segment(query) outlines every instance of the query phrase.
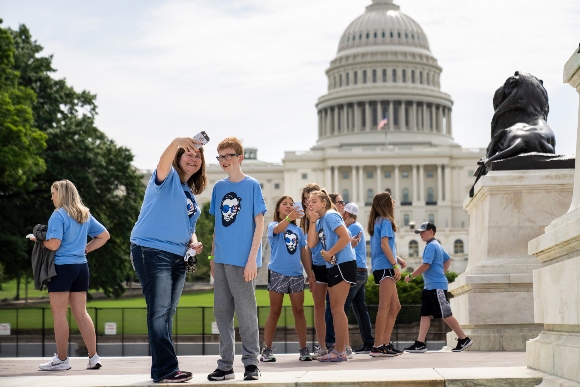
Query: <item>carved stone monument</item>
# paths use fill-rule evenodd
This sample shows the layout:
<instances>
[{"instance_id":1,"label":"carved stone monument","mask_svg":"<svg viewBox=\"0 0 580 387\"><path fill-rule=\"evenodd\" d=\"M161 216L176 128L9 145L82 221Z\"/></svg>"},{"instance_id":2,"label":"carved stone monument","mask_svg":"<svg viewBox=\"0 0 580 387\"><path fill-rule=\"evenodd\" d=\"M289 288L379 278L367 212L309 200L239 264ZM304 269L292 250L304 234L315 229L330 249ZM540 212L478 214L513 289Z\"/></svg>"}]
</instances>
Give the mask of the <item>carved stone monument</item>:
<instances>
[{"instance_id":1,"label":"carved stone monument","mask_svg":"<svg viewBox=\"0 0 580 387\"><path fill-rule=\"evenodd\" d=\"M580 383L580 167L579 163L580 147L580 111L577 131L576 162L572 202L566 214L552 221L543 234L529 242L529 254L533 254L542 267L533 271L534 297L534 317L536 323L541 324L542 330L540 336L527 342L527 366L554 375L545 378L541 386L566 386L577 385L569 381ZM580 49L569 59L564 68L564 82L568 83L580 93Z\"/></svg>"},{"instance_id":2,"label":"carved stone monument","mask_svg":"<svg viewBox=\"0 0 580 387\"><path fill-rule=\"evenodd\" d=\"M452 309L463 330L474 342L471 350L498 351L524 351L527 341L537 336L542 327L534 321L533 270L541 268L540 262L528 255L528 242L540 235L551 221L565 213L571 200L574 171L574 158L555 156L555 139L546 121L549 109L547 94L540 80L528 74L517 72L494 94L495 113L492 122L492 137L486 156L479 163L476 183L464 205L470 216L469 257L467 269L448 288L454 297L451 301ZM447 337L448 346L455 346L455 336L452 331ZM560 160L558 165L551 160Z\"/></svg>"}]
</instances>

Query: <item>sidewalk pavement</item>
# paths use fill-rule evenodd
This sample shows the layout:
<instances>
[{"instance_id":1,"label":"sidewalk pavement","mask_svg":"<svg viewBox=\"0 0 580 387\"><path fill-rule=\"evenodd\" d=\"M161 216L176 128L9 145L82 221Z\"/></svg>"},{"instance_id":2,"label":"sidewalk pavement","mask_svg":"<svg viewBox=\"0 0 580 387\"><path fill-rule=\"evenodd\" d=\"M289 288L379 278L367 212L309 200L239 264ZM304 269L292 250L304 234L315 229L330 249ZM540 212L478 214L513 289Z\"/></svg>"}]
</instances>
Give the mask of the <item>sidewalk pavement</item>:
<instances>
[{"instance_id":1,"label":"sidewalk pavement","mask_svg":"<svg viewBox=\"0 0 580 387\"><path fill-rule=\"evenodd\" d=\"M251 384L255 386L283 387L340 386L361 386L365 387L380 386L440 386L538 386L546 374L527 368L525 352L470 352L454 353L442 350L415 354L408 353L392 358L373 358L368 355L354 355L353 359L343 363L299 362L297 354L276 355L277 361L273 363L259 363L262 376L259 381L243 381L244 368L238 355L233 368L236 374L235 380L213 382L207 381L207 375L215 369L218 356L179 356L180 369L194 373L193 379L180 385L217 385L221 387L242 384ZM150 379L150 357L107 357L102 359L103 367L98 370L86 370L87 358L71 358L71 371L40 371L37 366L50 358L0 358L0 386L23 387L42 386L57 387L146 386L161 386Z\"/></svg>"}]
</instances>

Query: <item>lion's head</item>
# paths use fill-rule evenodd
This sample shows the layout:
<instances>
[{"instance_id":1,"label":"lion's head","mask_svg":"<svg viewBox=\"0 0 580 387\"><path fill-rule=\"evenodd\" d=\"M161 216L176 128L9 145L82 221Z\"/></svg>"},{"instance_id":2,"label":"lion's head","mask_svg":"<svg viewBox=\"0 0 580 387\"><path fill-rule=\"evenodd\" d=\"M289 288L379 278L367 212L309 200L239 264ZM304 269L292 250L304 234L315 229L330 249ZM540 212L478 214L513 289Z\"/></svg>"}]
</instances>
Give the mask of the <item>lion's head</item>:
<instances>
[{"instance_id":1,"label":"lion's head","mask_svg":"<svg viewBox=\"0 0 580 387\"><path fill-rule=\"evenodd\" d=\"M546 121L549 111L548 97L547 92L543 86L543 81L528 73L516 71L514 75L508 78L502 86L496 90L493 100L494 114L491 124L491 137L501 130L512 126L517 123L530 123L532 120L540 118Z\"/></svg>"}]
</instances>

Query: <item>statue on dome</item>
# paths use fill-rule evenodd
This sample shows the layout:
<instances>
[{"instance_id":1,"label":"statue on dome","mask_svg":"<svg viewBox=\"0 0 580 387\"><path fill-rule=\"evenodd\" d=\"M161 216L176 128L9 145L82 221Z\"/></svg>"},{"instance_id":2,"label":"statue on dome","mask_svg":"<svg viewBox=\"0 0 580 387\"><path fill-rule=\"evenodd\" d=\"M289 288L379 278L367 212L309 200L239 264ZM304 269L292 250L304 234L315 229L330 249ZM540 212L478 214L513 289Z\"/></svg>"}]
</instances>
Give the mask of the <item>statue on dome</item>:
<instances>
[{"instance_id":1,"label":"statue on dome","mask_svg":"<svg viewBox=\"0 0 580 387\"><path fill-rule=\"evenodd\" d=\"M473 196L475 183L490 170L546 169L551 168L570 168L570 157L555 156L555 135L547 123L547 119L549 111L548 94L543 85L543 81L528 73L516 71L514 75L508 78L502 86L496 90L493 98L494 114L491 124L491 141L487 148L486 155L478 161L478 167L474 174L476 178L469 197Z\"/></svg>"}]
</instances>

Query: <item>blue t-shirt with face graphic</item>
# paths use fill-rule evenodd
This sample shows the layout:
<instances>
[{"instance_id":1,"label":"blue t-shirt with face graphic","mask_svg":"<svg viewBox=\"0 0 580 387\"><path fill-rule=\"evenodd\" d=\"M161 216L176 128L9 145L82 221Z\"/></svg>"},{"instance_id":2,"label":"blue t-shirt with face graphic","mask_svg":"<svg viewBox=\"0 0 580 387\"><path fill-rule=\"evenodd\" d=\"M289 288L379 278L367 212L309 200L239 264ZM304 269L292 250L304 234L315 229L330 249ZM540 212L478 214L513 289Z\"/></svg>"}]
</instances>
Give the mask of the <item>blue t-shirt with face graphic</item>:
<instances>
[{"instance_id":1,"label":"blue t-shirt with face graphic","mask_svg":"<svg viewBox=\"0 0 580 387\"><path fill-rule=\"evenodd\" d=\"M387 257L382 249L381 244L382 238L388 238L388 244L395 258L396 258L395 233L393 230L391 221L381 217L374 223L374 232L371 238L370 247L371 245L371 259L372 271L394 268L392 264Z\"/></svg>"},{"instance_id":2,"label":"blue t-shirt with face graphic","mask_svg":"<svg viewBox=\"0 0 580 387\"><path fill-rule=\"evenodd\" d=\"M303 275L303 267L301 261L301 249L306 246L306 239L302 230L297 226L290 223L284 231L278 234L274 234L274 229L279 223L273 222L268 225L267 234L269 239L271 250L271 254L270 261L268 265L269 269L277 273L287 276L299 276Z\"/></svg>"},{"instance_id":3,"label":"blue t-shirt with face graphic","mask_svg":"<svg viewBox=\"0 0 580 387\"><path fill-rule=\"evenodd\" d=\"M180 255L184 255L192 235L195 231L195 224L200 215L200 209L191 190L186 184L182 184L176 170L172 166L170 172L162 184L156 184L156 170L152 175L148 183L140 213L137 221L132 231L130 241L141 246L153 248Z\"/></svg>"},{"instance_id":4,"label":"blue t-shirt with face graphic","mask_svg":"<svg viewBox=\"0 0 580 387\"><path fill-rule=\"evenodd\" d=\"M214 241L214 258L216 263L245 267L250 253L253 238L256 227L255 218L259 213L264 214L267 210L259 182L250 176L246 176L241 182L232 182L227 178L221 180L216 183L213 189L209 212L215 216ZM262 248L261 243L257 255L257 268L262 265Z\"/></svg>"},{"instance_id":5,"label":"blue t-shirt with face graphic","mask_svg":"<svg viewBox=\"0 0 580 387\"><path fill-rule=\"evenodd\" d=\"M341 225L346 227L341 215L334 210L328 210L322 218L317 221L316 226L320 241L324 250L327 251L335 245L339 239L338 233L337 235L335 231ZM349 261L355 260L354 250L349 242L345 247L336 254L337 261L336 264L340 264ZM326 261L325 262L327 268L331 268L333 265Z\"/></svg>"}]
</instances>

